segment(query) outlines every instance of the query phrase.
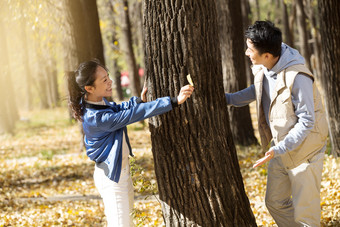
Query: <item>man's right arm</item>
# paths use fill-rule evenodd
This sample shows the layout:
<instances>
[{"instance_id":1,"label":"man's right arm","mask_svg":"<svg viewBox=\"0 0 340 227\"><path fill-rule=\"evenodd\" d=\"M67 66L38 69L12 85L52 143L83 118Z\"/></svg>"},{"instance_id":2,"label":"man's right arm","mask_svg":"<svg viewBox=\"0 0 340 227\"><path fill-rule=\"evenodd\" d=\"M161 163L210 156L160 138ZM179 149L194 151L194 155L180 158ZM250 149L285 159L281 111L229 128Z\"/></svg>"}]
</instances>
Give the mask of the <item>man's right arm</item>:
<instances>
[{"instance_id":1,"label":"man's right arm","mask_svg":"<svg viewBox=\"0 0 340 227\"><path fill-rule=\"evenodd\" d=\"M255 90L255 86L253 85L249 86L249 87L237 92L233 93L225 93L228 105L239 107L245 106L252 102L256 100Z\"/></svg>"}]
</instances>

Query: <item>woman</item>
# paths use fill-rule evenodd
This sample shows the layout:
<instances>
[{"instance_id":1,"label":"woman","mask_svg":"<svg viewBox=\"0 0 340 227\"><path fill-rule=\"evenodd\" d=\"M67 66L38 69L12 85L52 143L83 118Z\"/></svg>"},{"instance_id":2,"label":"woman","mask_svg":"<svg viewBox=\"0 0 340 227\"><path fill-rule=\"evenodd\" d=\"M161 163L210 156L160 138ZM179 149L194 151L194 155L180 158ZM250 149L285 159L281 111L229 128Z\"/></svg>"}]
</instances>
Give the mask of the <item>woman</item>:
<instances>
[{"instance_id":1,"label":"woman","mask_svg":"<svg viewBox=\"0 0 340 227\"><path fill-rule=\"evenodd\" d=\"M126 126L135 122L170 111L173 108L184 102L193 93L194 87L189 85L182 87L178 97L171 98L167 97L159 98L154 101L146 102L146 87L143 88L142 94L142 98L132 97L128 102L124 102L120 105L113 102L108 102L104 97L111 96L112 90L112 82L108 74L107 69L96 60L81 63L77 70L68 76L69 104L75 118L82 122L85 136L84 139L88 157L95 162L94 181L97 189L103 199L108 226L133 226L132 220L130 216L134 201L132 180L129 171L129 165L128 156L132 154L127 132Z\"/></svg>"}]
</instances>

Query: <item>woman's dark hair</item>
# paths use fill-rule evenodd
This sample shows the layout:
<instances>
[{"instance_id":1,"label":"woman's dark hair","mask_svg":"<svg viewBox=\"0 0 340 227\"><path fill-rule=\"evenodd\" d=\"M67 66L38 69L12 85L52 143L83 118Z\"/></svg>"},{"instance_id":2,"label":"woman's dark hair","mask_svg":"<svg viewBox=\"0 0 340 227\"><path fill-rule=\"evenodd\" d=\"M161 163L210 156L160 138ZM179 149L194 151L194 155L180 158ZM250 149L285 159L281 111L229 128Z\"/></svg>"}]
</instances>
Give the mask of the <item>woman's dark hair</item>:
<instances>
[{"instance_id":1,"label":"woman's dark hair","mask_svg":"<svg viewBox=\"0 0 340 227\"><path fill-rule=\"evenodd\" d=\"M251 40L252 43L260 55L264 53L269 53L273 55L275 57L280 56L281 52L282 37L282 33L279 28L275 27L273 22L267 21L256 21L254 24L248 27L245 33L245 37Z\"/></svg>"},{"instance_id":2,"label":"woman's dark hair","mask_svg":"<svg viewBox=\"0 0 340 227\"><path fill-rule=\"evenodd\" d=\"M69 95L68 104L72 112L74 118L82 122L84 97L86 93L85 86L93 86L96 78L95 75L98 66L100 66L107 70L98 60L94 59L86 62L81 63L76 71L72 72L68 72L66 75L68 84L68 89Z\"/></svg>"}]
</instances>

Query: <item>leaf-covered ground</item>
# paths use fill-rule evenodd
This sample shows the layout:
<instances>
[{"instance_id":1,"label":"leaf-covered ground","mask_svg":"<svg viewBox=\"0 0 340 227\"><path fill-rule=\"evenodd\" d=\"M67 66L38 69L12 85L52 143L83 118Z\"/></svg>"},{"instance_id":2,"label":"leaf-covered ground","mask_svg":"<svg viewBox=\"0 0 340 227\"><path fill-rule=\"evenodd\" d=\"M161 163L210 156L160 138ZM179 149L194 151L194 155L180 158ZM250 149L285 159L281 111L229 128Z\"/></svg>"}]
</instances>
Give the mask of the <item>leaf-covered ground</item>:
<instances>
[{"instance_id":1,"label":"leaf-covered ground","mask_svg":"<svg viewBox=\"0 0 340 227\"><path fill-rule=\"evenodd\" d=\"M105 226L105 220L103 204L94 186L92 177L93 169L93 163L89 161L84 152L79 152L80 136L78 124L68 120L67 110L63 108L46 111L38 111L20 114L27 120L19 122L15 135L0 135L0 226ZM129 135L136 158L131 160L132 170L135 186L135 202L134 221L137 226L163 226L161 207L157 198L157 189L151 151L149 130L141 124L129 125ZM257 147L244 148L238 147L238 156L246 190L253 211L259 226L275 226L273 221L264 205L264 196L266 185L266 166L255 169L251 168L253 164L262 154ZM340 226L340 169L340 159L337 160L327 155L324 164L322 187L321 192L322 226Z\"/></svg>"}]
</instances>

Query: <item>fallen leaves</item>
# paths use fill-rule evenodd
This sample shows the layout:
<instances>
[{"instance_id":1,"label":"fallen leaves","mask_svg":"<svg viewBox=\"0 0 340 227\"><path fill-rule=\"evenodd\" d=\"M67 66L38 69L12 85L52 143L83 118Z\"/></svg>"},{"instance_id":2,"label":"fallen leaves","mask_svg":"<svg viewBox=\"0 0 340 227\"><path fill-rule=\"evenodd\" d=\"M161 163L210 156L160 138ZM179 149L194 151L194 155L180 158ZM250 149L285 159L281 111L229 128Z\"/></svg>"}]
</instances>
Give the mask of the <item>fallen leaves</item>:
<instances>
[{"instance_id":1,"label":"fallen leaves","mask_svg":"<svg viewBox=\"0 0 340 227\"><path fill-rule=\"evenodd\" d=\"M94 165L86 156L84 152L79 154L79 124L71 124L67 119L68 114L65 109L61 108L45 112L32 112L28 117L32 121L20 123L15 136L7 135L0 135L0 226L104 226L106 222L103 204L94 185L92 176ZM135 186L135 202L134 221L137 226L164 226L160 203L153 194L157 194L157 187L151 150L150 134L147 128L138 123L129 127L129 137L136 157L132 164L132 169ZM263 155L258 147L237 147L239 162L247 194L258 226L276 226L265 206L264 199L266 185L267 165L256 168L252 168L253 163ZM325 158L321 188L322 226L340 226L340 160L326 155ZM43 116L49 116L46 120Z\"/></svg>"}]
</instances>

